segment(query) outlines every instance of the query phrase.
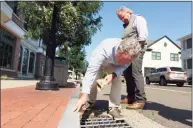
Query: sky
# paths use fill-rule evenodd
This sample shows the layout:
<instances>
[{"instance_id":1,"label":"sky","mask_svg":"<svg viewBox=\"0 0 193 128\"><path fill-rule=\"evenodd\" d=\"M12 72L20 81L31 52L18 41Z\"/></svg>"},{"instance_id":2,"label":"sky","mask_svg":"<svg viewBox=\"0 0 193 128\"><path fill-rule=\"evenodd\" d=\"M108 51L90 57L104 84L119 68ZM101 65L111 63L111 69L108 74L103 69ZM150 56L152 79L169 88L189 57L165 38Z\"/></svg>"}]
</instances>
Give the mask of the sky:
<instances>
[{"instance_id":1,"label":"sky","mask_svg":"<svg viewBox=\"0 0 193 128\"><path fill-rule=\"evenodd\" d=\"M104 4L102 8L99 13L99 15L103 18L102 21L103 26L102 27L92 38L92 43L88 46L85 47L86 53L86 59L88 62L93 51L101 41L107 38L121 38L121 37L123 33L122 21L118 18L116 14L116 10L120 8L121 6L125 6L133 10L135 14L138 14L143 15L147 22L148 32L148 40L156 40L166 35L167 36L173 41L178 44L180 43L177 39L191 33L192 31L192 13L191 15L192 9L192 3L190 2L136 2L129 2L131 1L125 2L118 2L113 1L115 2L103 2Z\"/></svg>"}]
</instances>

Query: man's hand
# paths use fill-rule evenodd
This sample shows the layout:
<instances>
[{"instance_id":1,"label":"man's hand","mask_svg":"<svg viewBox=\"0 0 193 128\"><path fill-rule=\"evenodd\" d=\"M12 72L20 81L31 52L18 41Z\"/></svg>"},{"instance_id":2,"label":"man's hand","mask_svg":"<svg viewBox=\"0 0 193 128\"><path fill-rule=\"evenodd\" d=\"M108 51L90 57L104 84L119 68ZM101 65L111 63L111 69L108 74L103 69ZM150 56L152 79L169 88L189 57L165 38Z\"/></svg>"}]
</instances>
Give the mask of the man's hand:
<instances>
[{"instance_id":1,"label":"man's hand","mask_svg":"<svg viewBox=\"0 0 193 128\"><path fill-rule=\"evenodd\" d=\"M107 85L111 83L112 83L112 81L114 77L114 75L112 74L107 75L104 79L104 81L103 85Z\"/></svg>"},{"instance_id":2,"label":"man's hand","mask_svg":"<svg viewBox=\"0 0 193 128\"><path fill-rule=\"evenodd\" d=\"M88 94L83 93L77 103L75 108L74 112L81 112L85 110L84 106L88 100Z\"/></svg>"}]
</instances>

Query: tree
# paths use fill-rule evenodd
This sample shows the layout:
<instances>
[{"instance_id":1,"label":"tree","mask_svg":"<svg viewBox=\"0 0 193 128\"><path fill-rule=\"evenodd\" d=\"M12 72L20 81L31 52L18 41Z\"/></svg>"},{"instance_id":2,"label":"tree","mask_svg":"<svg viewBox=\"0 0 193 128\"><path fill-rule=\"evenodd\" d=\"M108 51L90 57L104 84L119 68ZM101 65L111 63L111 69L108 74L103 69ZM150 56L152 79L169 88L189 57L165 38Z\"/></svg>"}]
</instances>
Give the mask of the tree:
<instances>
[{"instance_id":1,"label":"tree","mask_svg":"<svg viewBox=\"0 0 193 128\"><path fill-rule=\"evenodd\" d=\"M102 26L101 22L101 18L98 14L100 10L104 3L97 1L93 2L73 1L74 2L68 1L50 1L48 2L37 1L33 2L19 2L19 9L24 18L28 25L28 30L25 37L30 37L34 39L41 38L47 46L46 51L46 59L44 76L39 83L37 83L36 89L41 90L58 90L58 86L53 75L54 71L54 65L55 51L57 46L69 46L71 47L76 46L89 45L91 42L91 38Z\"/></svg>"},{"instance_id":2,"label":"tree","mask_svg":"<svg viewBox=\"0 0 193 128\"><path fill-rule=\"evenodd\" d=\"M80 71L82 74L82 69L83 69L85 64L84 64L86 53L85 55L85 50L83 48L76 46L74 46L71 48L70 49L67 56L68 60L68 62L70 69L74 69L74 70L76 74L76 78L77 80L77 76Z\"/></svg>"},{"instance_id":3,"label":"tree","mask_svg":"<svg viewBox=\"0 0 193 128\"><path fill-rule=\"evenodd\" d=\"M85 75L86 69L88 65L88 61L87 63L85 56L86 57L84 46L83 48L81 47L74 46L70 48L64 47L59 48L57 52L57 55L61 57L61 56L65 56L66 57L68 62L69 68L71 70L75 69L76 77L78 73L83 73L81 74Z\"/></svg>"},{"instance_id":4,"label":"tree","mask_svg":"<svg viewBox=\"0 0 193 128\"><path fill-rule=\"evenodd\" d=\"M88 65L89 64L87 60L84 60L82 65L84 66L81 68L81 72L84 76L85 75Z\"/></svg>"}]
</instances>

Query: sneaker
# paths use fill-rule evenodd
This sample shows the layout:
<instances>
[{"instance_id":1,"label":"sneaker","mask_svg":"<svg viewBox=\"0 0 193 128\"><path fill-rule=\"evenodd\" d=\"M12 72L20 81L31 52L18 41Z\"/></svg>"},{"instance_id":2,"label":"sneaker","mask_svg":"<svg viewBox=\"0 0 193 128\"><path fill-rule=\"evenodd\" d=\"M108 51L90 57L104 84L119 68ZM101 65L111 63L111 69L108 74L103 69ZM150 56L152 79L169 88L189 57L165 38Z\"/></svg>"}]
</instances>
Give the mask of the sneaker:
<instances>
[{"instance_id":1,"label":"sneaker","mask_svg":"<svg viewBox=\"0 0 193 128\"><path fill-rule=\"evenodd\" d=\"M121 96L121 104L132 104L134 101L134 99L128 99L127 97Z\"/></svg>"},{"instance_id":2,"label":"sneaker","mask_svg":"<svg viewBox=\"0 0 193 128\"><path fill-rule=\"evenodd\" d=\"M119 108L115 107L116 108L109 108L109 115L113 117L115 119L123 119L124 117L125 116L121 115L121 112Z\"/></svg>"}]
</instances>

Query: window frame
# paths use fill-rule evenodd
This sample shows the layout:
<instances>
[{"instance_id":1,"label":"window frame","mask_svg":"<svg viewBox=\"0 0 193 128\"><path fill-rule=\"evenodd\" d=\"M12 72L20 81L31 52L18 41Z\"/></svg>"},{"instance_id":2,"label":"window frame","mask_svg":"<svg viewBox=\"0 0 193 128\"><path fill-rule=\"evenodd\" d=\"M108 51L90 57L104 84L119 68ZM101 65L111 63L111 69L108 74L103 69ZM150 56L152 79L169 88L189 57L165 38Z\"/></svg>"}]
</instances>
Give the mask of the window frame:
<instances>
[{"instance_id":1,"label":"window frame","mask_svg":"<svg viewBox=\"0 0 193 128\"><path fill-rule=\"evenodd\" d=\"M161 52L152 51L152 60L161 60L161 56ZM157 55L160 54L160 56ZM158 58L159 56L160 58L160 59Z\"/></svg>"},{"instance_id":2,"label":"window frame","mask_svg":"<svg viewBox=\"0 0 193 128\"><path fill-rule=\"evenodd\" d=\"M170 53L170 61L176 61L177 62L179 61L179 54L178 53ZM176 55L178 56L176 57ZM172 56L173 55L173 57ZM177 58L177 59L176 58Z\"/></svg>"}]
</instances>

